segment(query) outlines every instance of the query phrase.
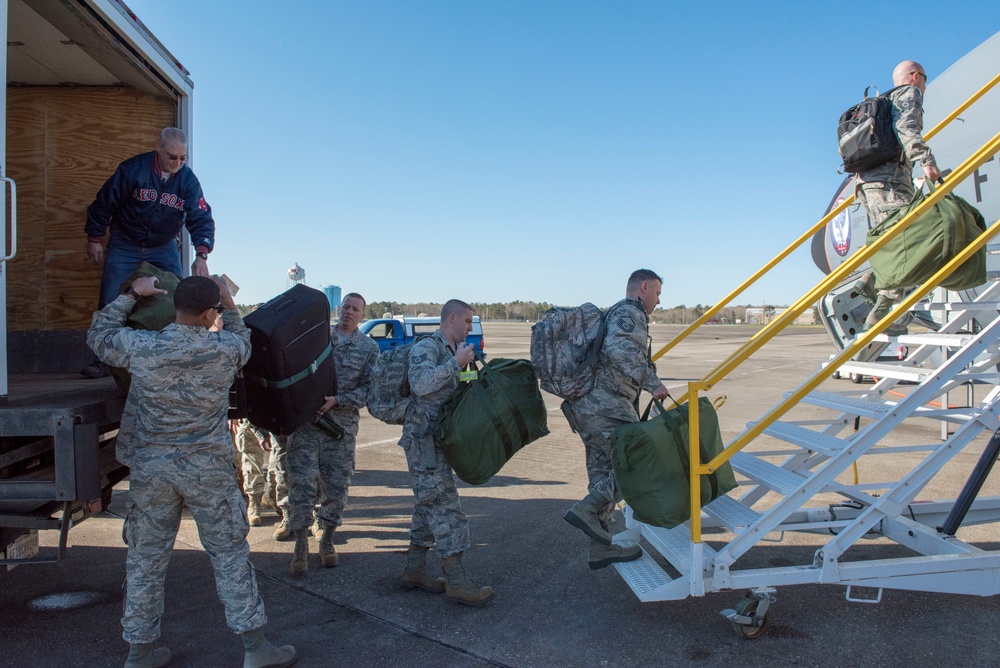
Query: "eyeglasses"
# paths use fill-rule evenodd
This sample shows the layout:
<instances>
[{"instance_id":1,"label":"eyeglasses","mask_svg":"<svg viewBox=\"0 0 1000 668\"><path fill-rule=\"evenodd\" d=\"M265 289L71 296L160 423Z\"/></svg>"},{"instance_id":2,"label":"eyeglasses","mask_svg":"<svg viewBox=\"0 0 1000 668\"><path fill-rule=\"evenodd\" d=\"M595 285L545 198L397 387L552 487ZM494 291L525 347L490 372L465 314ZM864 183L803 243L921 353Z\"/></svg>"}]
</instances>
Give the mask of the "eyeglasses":
<instances>
[{"instance_id":1,"label":"eyeglasses","mask_svg":"<svg viewBox=\"0 0 1000 668\"><path fill-rule=\"evenodd\" d=\"M219 304L219 305L209 307L207 308L213 309L219 314L223 313L226 309L227 308L223 305Z\"/></svg>"},{"instance_id":2,"label":"eyeglasses","mask_svg":"<svg viewBox=\"0 0 1000 668\"><path fill-rule=\"evenodd\" d=\"M185 162L187 158L187 155L176 155L163 151L170 161L178 161Z\"/></svg>"},{"instance_id":3,"label":"eyeglasses","mask_svg":"<svg viewBox=\"0 0 1000 668\"><path fill-rule=\"evenodd\" d=\"M915 74L923 77L925 82L928 80L927 75L923 72L916 71L911 74Z\"/></svg>"}]
</instances>

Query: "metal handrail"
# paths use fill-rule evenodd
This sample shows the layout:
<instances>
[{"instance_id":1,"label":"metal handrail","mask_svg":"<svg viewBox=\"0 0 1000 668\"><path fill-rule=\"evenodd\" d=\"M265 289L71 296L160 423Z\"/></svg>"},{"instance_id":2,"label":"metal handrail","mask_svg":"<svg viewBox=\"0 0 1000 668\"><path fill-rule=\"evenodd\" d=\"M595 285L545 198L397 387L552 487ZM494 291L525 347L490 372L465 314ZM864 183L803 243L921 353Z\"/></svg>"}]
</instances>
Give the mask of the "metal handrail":
<instances>
[{"instance_id":1,"label":"metal handrail","mask_svg":"<svg viewBox=\"0 0 1000 668\"><path fill-rule=\"evenodd\" d=\"M10 207L11 215L10 233L11 241L11 249L10 253L0 257L0 264L12 259L16 256L17 250L17 218L16 195L16 184L14 180L5 176L0 175L0 181L4 181L10 185L11 193Z\"/></svg>"},{"instance_id":2,"label":"metal handrail","mask_svg":"<svg viewBox=\"0 0 1000 668\"><path fill-rule=\"evenodd\" d=\"M719 302L711 307L701 316L651 356L654 362L664 355L713 317L758 280L812 237L854 202L855 197L852 193L803 234ZM931 129L923 135L925 140L929 140L1000 82L1000 72L997 75Z\"/></svg>"},{"instance_id":3,"label":"metal handrail","mask_svg":"<svg viewBox=\"0 0 1000 668\"><path fill-rule=\"evenodd\" d=\"M678 401L689 400L689 443L698 443L698 414L697 393L709 389L782 330L818 299L909 226L1000 150L1000 133L998 133L949 175L949 180L926 197L874 243L863 247L743 346L698 382L689 383L689 390ZM721 453L708 462L701 464L698 448L690 448L692 542L701 543L700 510L700 476L710 474L754 439L824 381L828 373L821 369L804 384L731 442ZM829 365L836 368L851 358L858 350L867 345L890 324L913 306L992 238L1000 228L995 223L974 242L941 268L873 327L866 331L830 361Z\"/></svg>"},{"instance_id":4,"label":"metal handrail","mask_svg":"<svg viewBox=\"0 0 1000 668\"><path fill-rule=\"evenodd\" d=\"M712 473L774 422L800 402L803 397L824 382L830 373L825 369L820 369L804 383L731 443L718 455L704 465L700 461L699 448L690 448L691 462L691 533L693 542L701 542L700 501L700 476ZM997 219L985 232L903 300L874 326L860 335L854 343L846 347L828 363L828 367L836 368L850 360L859 350L870 343L895 320L921 300L943 280L1000 232L1000 219ZM707 389L704 383L689 382L689 420L691 428L698 427L698 392ZM688 438L698 439L698 434L692 430Z\"/></svg>"}]
</instances>

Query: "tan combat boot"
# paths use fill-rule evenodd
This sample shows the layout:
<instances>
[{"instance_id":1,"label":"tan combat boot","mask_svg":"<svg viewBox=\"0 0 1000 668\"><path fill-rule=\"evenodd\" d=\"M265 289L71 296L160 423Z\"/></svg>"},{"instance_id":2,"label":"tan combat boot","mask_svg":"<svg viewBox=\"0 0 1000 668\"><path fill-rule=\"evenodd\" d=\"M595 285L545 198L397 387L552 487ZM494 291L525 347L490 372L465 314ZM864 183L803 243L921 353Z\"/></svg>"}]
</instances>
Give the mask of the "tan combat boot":
<instances>
[{"instance_id":1,"label":"tan combat boot","mask_svg":"<svg viewBox=\"0 0 1000 668\"><path fill-rule=\"evenodd\" d=\"M443 593L446 589L445 578L431 576L426 569L426 558L429 548L410 544L407 553L407 563L401 576L401 584L403 588L410 589L419 588L434 593Z\"/></svg>"},{"instance_id":2,"label":"tan combat boot","mask_svg":"<svg viewBox=\"0 0 1000 668\"><path fill-rule=\"evenodd\" d=\"M564 515L564 519L573 526L581 530L594 540L610 545L612 541L611 535L602 525L601 516L602 512L608 504L605 500L591 491L585 498L572 506Z\"/></svg>"},{"instance_id":3,"label":"tan combat boot","mask_svg":"<svg viewBox=\"0 0 1000 668\"><path fill-rule=\"evenodd\" d=\"M256 527L261 525L261 494L250 494L248 500L248 506L247 511L249 524Z\"/></svg>"},{"instance_id":4,"label":"tan combat boot","mask_svg":"<svg viewBox=\"0 0 1000 668\"><path fill-rule=\"evenodd\" d=\"M442 559L442 568L446 581L446 596L449 600L466 605L479 605L487 602L493 598L494 592L490 586L479 586L470 579L466 573L461 560L462 553L458 553Z\"/></svg>"},{"instance_id":5,"label":"tan combat boot","mask_svg":"<svg viewBox=\"0 0 1000 668\"><path fill-rule=\"evenodd\" d=\"M308 529L299 529L294 532L295 538L295 543L293 559L290 566L290 574L294 576L302 575L306 574L308 567L308 554L309 550L308 533Z\"/></svg>"},{"instance_id":6,"label":"tan combat boot","mask_svg":"<svg viewBox=\"0 0 1000 668\"><path fill-rule=\"evenodd\" d=\"M295 648L290 645L275 647L265 637L262 628L253 631L245 632L241 634L245 649L244 668L287 668L296 662L297 657Z\"/></svg>"},{"instance_id":7,"label":"tan combat boot","mask_svg":"<svg viewBox=\"0 0 1000 668\"><path fill-rule=\"evenodd\" d=\"M613 563L627 562L639 559L642 555L642 550L637 544L617 545L619 544L606 545L599 541L592 540L588 552L588 562L589 568L595 570L603 568Z\"/></svg>"},{"instance_id":8,"label":"tan combat boot","mask_svg":"<svg viewBox=\"0 0 1000 668\"><path fill-rule=\"evenodd\" d=\"M124 665L127 668L161 668L169 663L172 654L168 648L162 647L154 649L152 643L147 644L131 644L129 654Z\"/></svg>"},{"instance_id":9,"label":"tan combat boot","mask_svg":"<svg viewBox=\"0 0 1000 668\"><path fill-rule=\"evenodd\" d=\"M319 553L322 566L328 568L337 566L338 562L338 556L335 550L333 542L335 527L324 522L321 532L321 537L319 545Z\"/></svg>"},{"instance_id":10,"label":"tan combat boot","mask_svg":"<svg viewBox=\"0 0 1000 668\"><path fill-rule=\"evenodd\" d=\"M288 525L288 518L287 514L284 514L280 523L273 533L274 540L279 541L286 541L292 538L293 534Z\"/></svg>"}]
</instances>

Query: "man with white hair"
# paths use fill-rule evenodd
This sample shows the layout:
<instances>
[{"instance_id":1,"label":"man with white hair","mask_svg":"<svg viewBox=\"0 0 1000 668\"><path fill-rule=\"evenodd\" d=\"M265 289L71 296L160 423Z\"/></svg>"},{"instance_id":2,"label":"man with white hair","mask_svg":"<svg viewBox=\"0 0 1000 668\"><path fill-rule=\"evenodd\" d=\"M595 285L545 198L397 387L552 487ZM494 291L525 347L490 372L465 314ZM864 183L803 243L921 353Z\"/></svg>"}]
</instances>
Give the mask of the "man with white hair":
<instances>
[{"instance_id":1,"label":"man with white hair","mask_svg":"<svg viewBox=\"0 0 1000 668\"><path fill-rule=\"evenodd\" d=\"M122 162L100 190L87 211L85 230L87 237L87 254L91 261L103 267L98 306L98 311L118 297L120 286L144 261L180 276L182 272L177 237L184 225L188 230L197 255L191 267L194 275L209 276L207 259L214 246L215 224L210 207L205 200L200 183L191 169L186 165L188 140L184 132L177 128L164 128L158 138L154 151L140 154ZM98 378L109 374L107 367L96 360L81 371L84 376ZM105 248L103 238L109 229L109 237Z\"/></svg>"}]
</instances>

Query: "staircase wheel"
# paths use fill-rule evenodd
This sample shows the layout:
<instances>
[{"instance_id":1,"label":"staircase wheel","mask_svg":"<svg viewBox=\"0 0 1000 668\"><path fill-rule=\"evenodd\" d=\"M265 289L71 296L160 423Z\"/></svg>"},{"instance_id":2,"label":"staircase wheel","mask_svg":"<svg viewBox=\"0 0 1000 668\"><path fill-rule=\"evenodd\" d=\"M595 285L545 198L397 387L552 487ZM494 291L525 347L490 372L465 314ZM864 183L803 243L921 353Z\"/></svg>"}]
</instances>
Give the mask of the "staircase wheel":
<instances>
[{"instance_id":1,"label":"staircase wheel","mask_svg":"<svg viewBox=\"0 0 1000 668\"><path fill-rule=\"evenodd\" d=\"M860 384L863 379L863 375L856 373L851 373L850 378L851 382L855 384Z\"/></svg>"},{"instance_id":2,"label":"staircase wheel","mask_svg":"<svg viewBox=\"0 0 1000 668\"><path fill-rule=\"evenodd\" d=\"M757 621L759 625L747 624L742 624L734 621L732 624L734 631L738 634L747 639L755 639L761 636L766 629L768 621L768 614L766 611L764 616ZM756 618L756 611L761 600L753 596L749 596L739 601L735 608L736 612L740 615Z\"/></svg>"}]
</instances>

